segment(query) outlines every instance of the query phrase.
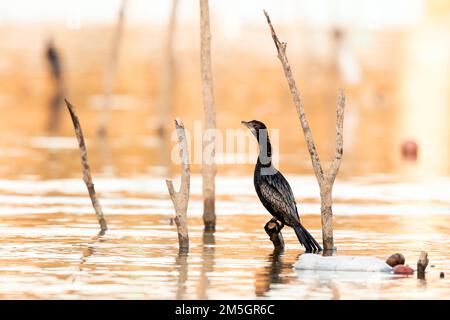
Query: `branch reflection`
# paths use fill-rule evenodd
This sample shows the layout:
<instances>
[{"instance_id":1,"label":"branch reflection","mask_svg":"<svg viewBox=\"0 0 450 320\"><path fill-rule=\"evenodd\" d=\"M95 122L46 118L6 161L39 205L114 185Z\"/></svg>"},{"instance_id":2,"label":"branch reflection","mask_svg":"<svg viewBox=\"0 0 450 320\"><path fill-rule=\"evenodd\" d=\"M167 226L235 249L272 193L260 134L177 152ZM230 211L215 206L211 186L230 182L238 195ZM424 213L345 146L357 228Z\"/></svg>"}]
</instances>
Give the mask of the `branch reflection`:
<instances>
[{"instance_id":1,"label":"branch reflection","mask_svg":"<svg viewBox=\"0 0 450 320\"><path fill-rule=\"evenodd\" d=\"M214 270L215 260L215 237L214 232L203 231L203 246L201 256L202 261L201 264L201 272L197 289L197 299L204 300L209 298L207 292L209 287L210 281L208 277L208 273L212 272Z\"/></svg>"}]
</instances>

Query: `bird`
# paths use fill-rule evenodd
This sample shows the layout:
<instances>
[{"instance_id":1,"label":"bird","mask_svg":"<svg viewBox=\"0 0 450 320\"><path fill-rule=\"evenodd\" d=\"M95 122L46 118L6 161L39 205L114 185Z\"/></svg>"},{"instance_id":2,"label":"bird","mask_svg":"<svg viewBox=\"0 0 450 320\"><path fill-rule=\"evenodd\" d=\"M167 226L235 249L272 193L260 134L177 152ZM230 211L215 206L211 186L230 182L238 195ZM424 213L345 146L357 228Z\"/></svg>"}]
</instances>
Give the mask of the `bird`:
<instances>
[{"instance_id":1,"label":"bird","mask_svg":"<svg viewBox=\"0 0 450 320\"><path fill-rule=\"evenodd\" d=\"M246 126L257 139L259 146L259 153L254 172L254 186L257 194L264 207L270 212L274 220L281 223L280 231L286 225L294 229L296 235L301 245L304 246L306 252L317 252L322 251L321 247L311 234L307 231L300 221L295 199L291 188L288 182L282 174L272 165L272 149L266 125L258 120L252 120L250 121L241 121L242 124Z\"/></svg>"}]
</instances>

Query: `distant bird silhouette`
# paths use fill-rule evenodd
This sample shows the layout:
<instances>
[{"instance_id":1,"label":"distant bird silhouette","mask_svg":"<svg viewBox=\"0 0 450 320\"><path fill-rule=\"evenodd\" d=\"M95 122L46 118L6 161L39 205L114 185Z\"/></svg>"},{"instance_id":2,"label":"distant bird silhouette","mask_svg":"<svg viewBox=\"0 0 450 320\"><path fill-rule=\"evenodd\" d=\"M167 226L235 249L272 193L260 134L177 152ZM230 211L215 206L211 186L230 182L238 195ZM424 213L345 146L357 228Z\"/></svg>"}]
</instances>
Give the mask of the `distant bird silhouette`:
<instances>
[{"instance_id":1,"label":"distant bird silhouette","mask_svg":"<svg viewBox=\"0 0 450 320\"><path fill-rule=\"evenodd\" d=\"M293 228L299 241L305 248L305 252L322 251L321 247L313 237L301 224L292 190L289 184L282 174L272 165L272 151L267 129L264 123L256 120L248 121L242 121L241 123L248 127L258 141L259 147L259 154L254 173L254 184L257 195L264 206L272 215L275 219L281 222L281 228L287 225Z\"/></svg>"},{"instance_id":2,"label":"distant bird silhouette","mask_svg":"<svg viewBox=\"0 0 450 320\"><path fill-rule=\"evenodd\" d=\"M58 80L61 78L61 64L59 55L57 50L52 40L50 38L47 43L46 53L46 57L50 66L51 73L54 78Z\"/></svg>"},{"instance_id":3,"label":"distant bird silhouette","mask_svg":"<svg viewBox=\"0 0 450 320\"><path fill-rule=\"evenodd\" d=\"M65 87L63 79L61 58L56 48L52 39L49 39L47 43L46 51L45 53L49 68L54 84L54 90L53 95L51 98L49 106L50 112L48 120L48 129L51 133L57 131L60 125L61 108L65 94Z\"/></svg>"}]
</instances>

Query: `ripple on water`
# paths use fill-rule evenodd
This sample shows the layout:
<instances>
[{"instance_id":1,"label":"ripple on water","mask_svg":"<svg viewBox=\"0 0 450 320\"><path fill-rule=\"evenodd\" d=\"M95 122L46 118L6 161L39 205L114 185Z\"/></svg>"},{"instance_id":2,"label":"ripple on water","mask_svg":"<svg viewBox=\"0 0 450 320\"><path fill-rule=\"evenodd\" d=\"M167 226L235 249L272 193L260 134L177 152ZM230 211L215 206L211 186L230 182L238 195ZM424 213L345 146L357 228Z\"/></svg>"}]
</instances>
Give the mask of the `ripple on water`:
<instances>
[{"instance_id":1,"label":"ripple on water","mask_svg":"<svg viewBox=\"0 0 450 320\"><path fill-rule=\"evenodd\" d=\"M97 179L96 184L110 228L104 237L96 238L97 222L82 182L75 179L35 181L0 180L0 298L170 299L183 298L340 299L442 298L450 296L449 278L439 279L439 271L450 272L450 257L448 246L450 204L440 199L443 191L435 197L428 193L415 196L417 189L392 182L376 185L346 182L336 188L335 223L335 239L339 254L370 255L384 259L391 253L400 252L404 254L409 264L414 266L421 250L429 252L430 264L426 283L411 277L401 277L383 274L330 273L295 271L293 265L302 251L292 231L286 228L283 232L287 247L283 255L274 255L271 244L262 229L269 216L256 198L249 178L219 178L218 184L224 192L219 197L217 205L218 224L216 233L203 233L201 214L200 180L194 176L192 200L189 205L189 226L191 246L189 254L178 256L176 227L169 222L174 213L163 182L141 177L134 179ZM321 238L319 206L313 199L313 191L298 189L298 199L312 198L301 202L302 221L316 238ZM302 185L314 177L291 177L294 184ZM361 199L353 202L352 197Z\"/></svg>"}]
</instances>

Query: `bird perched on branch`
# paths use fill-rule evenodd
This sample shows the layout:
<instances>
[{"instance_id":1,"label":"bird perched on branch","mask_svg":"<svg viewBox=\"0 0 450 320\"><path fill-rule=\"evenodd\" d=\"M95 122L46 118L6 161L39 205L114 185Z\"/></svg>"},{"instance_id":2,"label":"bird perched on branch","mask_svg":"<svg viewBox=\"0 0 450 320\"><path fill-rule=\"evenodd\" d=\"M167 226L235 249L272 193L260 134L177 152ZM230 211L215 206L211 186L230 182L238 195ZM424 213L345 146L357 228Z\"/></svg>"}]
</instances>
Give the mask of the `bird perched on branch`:
<instances>
[{"instance_id":1,"label":"bird perched on branch","mask_svg":"<svg viewBox=\"0 0 450 320\"><path fill-rule=\"evenodd\" d=\"M320 251L323 249L309 232L303 226L300 221L293 192L289 184L282 174L272 165L272 151L267 129L264 123L256 120L253 120L248 122L244 121L240 122L248 128L257 139L259 146L259 154L254 173L254 184L256 192L260 200L266 209L271 213L275 220L281 221L281 230L285 224L293 228L299 241L305 248L305 252Z\"/></svg>"}]
</instances>

